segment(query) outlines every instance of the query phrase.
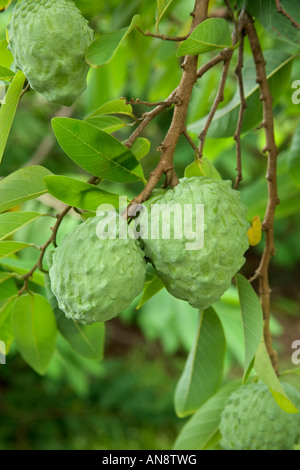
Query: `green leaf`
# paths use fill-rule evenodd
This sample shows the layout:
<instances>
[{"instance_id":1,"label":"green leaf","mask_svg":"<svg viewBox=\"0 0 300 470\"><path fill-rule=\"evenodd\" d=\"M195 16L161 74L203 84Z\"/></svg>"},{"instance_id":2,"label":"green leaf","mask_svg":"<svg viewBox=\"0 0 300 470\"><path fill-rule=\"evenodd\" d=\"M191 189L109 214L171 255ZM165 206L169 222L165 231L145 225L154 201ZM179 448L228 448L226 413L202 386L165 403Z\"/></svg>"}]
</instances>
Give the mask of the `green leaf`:
<instances>
[{"instance_id":1,"label":"green leaf","mask_svg":"<svg viewBox=\"0 0 300 470\"><path fill-rule=\"evenodd\" d=\"M253 366L255 355L260 344L263 333L263 314L260 302L254 290L248 280L238 273L236 276L236 280L240 303L244 339L245 359L243 383L245 382Z\"/></svg>"},{"instance_id":2,"label":"green leaf","mask_svg":"<svg viewBox=\"0 0 300 470\"><path fill-rule=\"evenodd\" d=\"M164 288L164 284L159 277L155 276L149 281L145 282L142 296L136 308L137 310L141 308L144 304L158 292L162 289Z\"/></svg>"},{"instance_id":3,"label":"green leaf","mask_svg":"<svg viewBox=\"0 0 300 470\"><path fill-rule=\"evenodd\" d=\"M14 59L12 54L7 48L8 44L6 39L2 39L1 41L0 39L0 64L2 67L9 68L11 65Z\"/></svg>"},{"instance_id":4,"label":"green leaf","mask_svg":"<svg viewBox=\"0 0 300 470\"><path fill-rule=\"evenodd\" d=\"M111 133L115 132L125 127L126 123L121 119L115 116L99 115L99 116L86 119L86 123L87 122L104 131L110 134Z\"/></svg>"},{"instance_id":5,"label":"green leaf","mask_svg":"<svg viewBox=\"0 0 300 470\"><path fill-rule=\"evenodd\" d=\"M43 180L44 177L52 174L50 171L43 167L39 166L31 166L29 167L21 168L0 181L0 212L3 212L24 202L30 199L36 198L47 192L47 189Z\"/></svg>"},{"instance_id":6,"label":"green leaf","mask_svg":"<svg viewBox=\"0 0 300 470\"><path fill-rule=\"evenodd\" d=\"M157 0L156 20L156 30L159 31L159 24L168 7L169 7L173 0Z\"/></svg>"},{"instance_id":7,"label":"green leaf","mask_svg":"<svg viewBox=\"0 0 300 470\"><path fill-rule=\"evenodd\" d=\"M269 356L263 339L262 339L256 354L254 368L258 376L269 388L277 404L286 412L290 414L299 412L295 406L286 394L284 389L281 384L274 370Z\"/></svg>"},{"instance_id":8,"label":"green leaf","mask_svg":"<svg viewBox=\"0 0 300 470\"><path fill-rule=\"evenodd\" d=\"M34 246L33 244L14 241L1 241L0 244L0 259L7 257L27 247L31 247Z\"/></svg>"},{"instance_id":9,"label":"green leaf","mask_svg":"<svg viewBox=\"0 0 300 470\"><path fill-rule=\"evenodd\" d=\"M45 280L47 295L55 315L58 329L59 331L77 353L84 357L95 360L101 360L103 357L105 334L105 323L97 322L91 325L84 325L66 318L65 314L59 309L56 298L55 297L51 290L49 275L45 275Z\"/></svg>"},{"instance_id":10,"label":"green leaf","mask_svg":"<svg viewBox=\"0 0 300 470\"><path fill-rule=\"evenodd\" d=\"M259 86L256 81L256 72L254 63L252 58L246 61L243 69L244 89L247 106L244 116L242 128L242 133L246 132L254 128L262 119L263 114L262 103L260 99L260 93ZM291 56L283 51L278 50L275 55L273 50L264 52L264 56L267 63L266 70L271 93L274 99L272 104L276 104L288 84L293 62L295 56ZM208 136L217 138L226 137L231 137L234 135L237 125L240 107L240 97L238 89L230 103L217 111L208 132ZM206 122L207 116L187 126L189 131L199 134Z\"/></svg>"},{"instance_id":11,"label":"green leaf","mask_svg":"<svg viewBox=\"0 0 300 470\"><path fill-rule=\"evenodd\" d=\"M10 236L18 230L23 227L43 216L44 215L39 213L33 212L9 212L0 214L0 241Z\"/></svg>"},{"instance_id":12,"label":"green leaf","mask_svg":"<svg viewBox=\"0 0 300 470\"><path fill-rule=\"evenodd\" d=\"M135 117L133 113L132 107L130 104L126 104L126 100L124 99L117 99L106 102L94 111L84 118L87 120L93 119L106 114L117 114L126 115L133 118Z\"/></svg>"},{"instance_id":13,"label":"green leaf","mask_svg":"<svg viewBox=\"0 0 300 470\"><path fill-rule=\"evenodd\" d=\"M229 397L240 385L240 381L237 380L229 383L224 386L204 404L188 422L184 426L176 440L174 447L175 450L204 450L216 435L219 427L221 414Z\"/></svg>"},{"instance_id":14,"label":"green leaf","mask_svg":"<svg viewBox=\"0 0 300 470\"><path fill-rule=\"evenodd\" d=\"M15 75L15 73L11 71L12 70L6 68L2 66L0 66L0 80L7 81L11 81Z\"/></svg>"},{"instance_id":15,"label":"green leaf","mask_svg":"<svg viewBox=\"0 0 300 470\"><path fill-rule=\"evenodd\" d=\"M185 169L184 176L189 178L195 176L204 176L216 179L221 179L221 177L219 173L213 164L208 158L204 157L202 157L202 162L200 162L197 158L192 164L188 165Z\"/></svg>"},{"instance_id":16,"label":"green leaf","mask_svg":"<svg viewBox=\"0 0 300 470\"><path fill-rule=\"evenodd\" d=\"M23 358L38 374L44 374L51 359L55 348L57 330L55 317L51 307L47 299L39 294L26 294L16 299L12 311L13 330L17 347Z\"/></svg>"},{"instance_id":17,"label":"green leaf","mask_svg":"<svg viewBox=\"0 0 300 470\"><path fill-rule=\"evenodd\" d=\"M231 47L232 43L230 30L227 21L221 18L211 18L204 21L197 26L186 40L181 43L177 51L177 56L194 55L199 55L209 51Z\"/></svg>"},{"instance_id":18,"label":"green leaf","mask_svg":"<svg viewBox=\"0 0 300 470\"><path fill-rule=\"evenodd\" d=\"M291 146L288 155L288 169L290 177L295 185L300 188L300 120L299 122L292 140Z\"/></svg>"},{"instance_id":19,"label":"green leaf","mask_svg":"<svg viewBox=\"0 0 300 470\"><path fill-rule=\"evenodd\" d=\"M19 101L20 95L24 85L25 77L22 71L18 71L11 83L5 97L5 100L0 109L0 163L1 163L6 144L10 131L15 114Z\"/></svg>"},{"instance_id":20,"label":"green leaf","mask_svg":"<svg viewBox=\"0 0 300 470\"><path fill-rule=\"evenodd\" d=\"M12 306L14 301L17 296L17 293L16 295L0 301L0 327L6 320L11 311Z\"/></svg>"},{"instance_id":21,"label":"green leaf","mask_svg":"<svg viewBox=\"0 0 300 470\"><path fill-rule=\"evenodd\" d=\"M104 204L112 204L117 210L119 207L119 195L111 193L101 189L98 187L69 177L61 176L47 176L44 180L50 194L58 199L71 206L91 211L96 211L99 205Z\"/></svg>"},{"instance_id":22,"label":"green leaf","mask_svg":"<svg viewBox=\"0 0 300 470\"><path fill-rule=\"evenodd\" d=\"M201 312L200 320L195 342L186 362L184 370L177 385L175 393L175 407L176 413L179 417L183 417L194 412L210 397L216 392L222 380L224 361L226 343L223 328L218 316L213 308L211 307Z\"/></svg>"},{"instance_id":23,"label":"green leaf","mask_svg":"<svg viewBox=\"0 0 300 470\"><path fill-rule=\"evenodd\" d=\"M1 270L0 275L0 284L7 280L8 279L15 277L18 278L20 277L17 273L7 272L4 271L3 273Z\"/></svg>"},{"instance_id":24,"label":"green leaf","mask_svg":"<svg viewBox=\"0 0 300 470\"><path fill-rule=\"evenodd\" d=\"M10 4L12 0L0 0L0 12L5 10Z\"/></svg>"},{"instance_id":25,"label":"green leaf","mask_svg":"<svg viewBox=\"0 0 300 470\"><path fill-rule=\"evenodd\" d=\"M4 267L8 269L13 271L13 276L12 277L20 275L21 276L29 272L32 267L32 263L29 262L21 259L6 258L0 260L0 264ZM32 282L40 286L44 286L44 276L41 272L37 271L36 270L30 280L30 282Z\"/></svg>"},{"instance_id":26,"label":"green leaf","mask_svg":"<svg viewBox=\"0 0 300 470\"><path fill-rule=\"evenodd\" d=\"M87 171L94 175L107 180L117 182L133 182L139 180L145 181L142 168L137 161L133 153L114 137L86 122L74 119L66 118L53 118L52 125L57 139L62 148L72 160Z\"/></svg>"},{"instance_id":27,"label":"green leaf","mask_svg":"<svg viewBox=\"0 0 300 470\"><path fill-rule=\"evenodd\" d=\"M86 56L86 60L88 64L95 68L100 67L106 64L111 61L117 52L121 44L139 21L139 15L135 15L132 20L130 26L114 32L109 33L102 35L91 44L87 51Z\"/></svg>"},{"instance_id":28,"label":"green leaf","mask_svg":"<svg viewBox=\"0 0 300 470\"><path fill-rule=\"evenodd\" d=\"M277 12L276 3L274 0L248 0L246 8L256 19L260 21L263 26L268 33L275 38L293 45L300 46L300 31L294 26L290 20L281 13ZM299 24L300 22L300 3L293 0L285 0L280 2L288 14Z\"/></svg>"},{"instance_id":29,"label":"green leaf","mask_svg":"<svg viewBox=\"0 0 300 470\"><path fill-rule=\"evenodd\" d=\"M134 141L134 142L130 150L135 156L137 160L140 160L148 154L150 150L151 144L149 140L145 138L139 137Z\"/></svg>"},{"instance_id":30,"label":"green leaf","mask_svg":"<svg viewBox=\"0 0 300 470\"><path fill-rule=\"evenodd\" d=\"M11 306L11 305L6 306L7 314L3 322L1 322L0 327L0 341L3 341L5 345L5 349L4 353L7 355L9 353L10 349L12 343L14 338L12 325Z\"/></svg>"}]
</instances>

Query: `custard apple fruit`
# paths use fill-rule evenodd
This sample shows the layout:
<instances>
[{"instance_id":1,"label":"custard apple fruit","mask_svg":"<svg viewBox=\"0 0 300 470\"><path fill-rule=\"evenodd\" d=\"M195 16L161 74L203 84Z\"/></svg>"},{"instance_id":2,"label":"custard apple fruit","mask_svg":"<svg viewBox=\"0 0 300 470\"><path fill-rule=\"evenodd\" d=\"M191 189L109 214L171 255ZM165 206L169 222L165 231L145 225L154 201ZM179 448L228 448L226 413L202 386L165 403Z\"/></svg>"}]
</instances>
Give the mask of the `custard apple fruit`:
<instances>
[{"instance_id":1,"label":"custard apple fruit","mask_svg":"<svg viewBox=\"0 0 300 470\"><path fill-rule=\"evenodd\" d=\"M89 67L85 60L86 51L94 38L94 33L89 27L87 22L72 0L19 0L14 9L7 28L9 43L8 47L14 56L13 68L22 70L32 88L43 95L46 100L53 103L69 106L82 94L86 87L86 79Z\"/></svg>"},{"instance_id":2,"label":"custard apple fruit","mask_svg":"<svg viewBox=\"0 0 300 470\"><path fill-rule=\"evenodd\" d=\"M64 312L67 318L86 324L110 320L130 305L133 299L142 291L146 272L146 265L144 254L137 241L127 237L126 239L98 238L97 227L101 218L93 217L76 227L74 231L66 235L61 243L53 252L49 273L52 291L57 299L59 308Z\"/></svg>"},{"instance_id":3,"label":"custard apple fruit","mask_svg":"<svg viewBox=\"0 0 300 470\"><path fill-rule=\"evenodd\" d=\"M220 443L222 448L228 450L292 450L295 444L299 443L300 439L300 413L291 414L287 413L280 408L275 401L268 387L261 382L240 386L229 398L222 413L219 430L222 436ZM282 384L288 396L299 409L300 403L300 394L292 385L283 382Z\"/></svg>"},{"instance_id":4,"label":"custard apple fruit","mask_svg":"<svg viewBox=\"0 0 300 470\"><path fill-rule=\"evenodd\" d=\"M179 184L172 189L166 190L158 189L143 206L148 211L142 211L139 217L141 236L141 244L147 257L152 263L157 273L170 293L179 299L186 300L195 308L205 309L220 298L230 285L232 278L245 262L244 253L249 246L247 232L249 225L246 219L246 207L242 204L239 193L231 188L231 182L203 177L182 178ZM191 237L193 230L195 239L199 234L203 226L203 246L195 244L191 250ZM204 205L204 217L203 222L197 213L197 205ZM177 231L182 228L182 237ZM170 232L162 233L167 227ZM190 218L186 217L190 210ZM189 228L188 220L192 221ZM161 207L162 215L158 213ZM160 236L153 237L153 233Z\"/></svg>"}]
</instances>

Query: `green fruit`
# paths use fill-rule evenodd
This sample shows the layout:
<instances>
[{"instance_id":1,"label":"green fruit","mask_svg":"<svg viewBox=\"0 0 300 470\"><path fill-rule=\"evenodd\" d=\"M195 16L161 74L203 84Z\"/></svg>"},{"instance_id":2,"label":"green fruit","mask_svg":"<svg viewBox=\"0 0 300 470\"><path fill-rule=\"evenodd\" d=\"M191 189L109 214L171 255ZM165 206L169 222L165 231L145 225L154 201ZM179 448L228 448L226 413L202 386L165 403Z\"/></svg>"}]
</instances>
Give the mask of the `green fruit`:
<instances>
[{"instance_id":1,"label":"green fruit","mask_svg":"<svg viewBox=\"0 0 300 470\"><path fill-rule=\"evenodd\" d=\"M268 387L262 382L242 386L230 396L222 413L219 430L222 436L221 441L221 445L223 449L232 450L292 450L295 444L299 443L300 437L300 413L291 414L287 413L280 408L275 401ZM283 382L282 384L288 396L299 409L300 403L300 393L293 387L289 384Z\"/></svg>"},{"instance_id":2,"label":"green fruit","mask_svg":"<svg viewBox=\"0 0 300 470\"><path fill-rule=\"evenodd\" d=\"M14 57L14 68L22 70L32 88L42 94L47 101L54 103L69 106L82 94L86 87L86 79L89 67L85 60L85 56L87 49L94 39L94 33L89 27L86 20L71 0L19 0L14 9L8 26L9 48Z\"/></svg>"},{"instance_id":3,"label":"green fruit","mask_svg":"<svg viewBox=\"0 0 300 470\"><path fill-rule=\"evenodd\" d=\"M74 231L65 236L61 244L55 250L52 257L52 264L49 271L52 291L57 299L59 308L66 313L67 318L86 324L110 320L130 305L133 299L142 291L145 277L146 265L143 253L137 241L130 238L124 239L98 238L97 232L98 224L101 218L93 217L76 227Z\"/></svg>"},{"instance_id":4,"label":"green fruit","mask_svg":"<svg viewBox=\"0 0 300 470\"><path fill-rule=\"evenodd\" d=\"M244 253L249 246L247 232L249 225L246 219L246 207L242 204L239 193L231 188L231 182L202 177L183 178L174 189L166 190L158 190L145 204L148 214L142 213L140 220L142 244L146 257L150 259L158 275L164 283L168 291L174 296L180 299L187 300L194 308L205 309L220 298L230 285L232 278L245 262ZM188 234L183 233L182 238L177 238L176 231L180 225L184 226L184 212L185 208L191 207L194 230L196 229L196 204L204 204L204 243L202 249L187 249L187 243L192 242L188 238ZM161 231L158 239L153 239L151 235L152 226L158 225L158 217L154 217L149 208L154 204L163 207L175 208L176 204L181 207L182 214L171 216L169 239L164 239ZM163 225L168 226L167 216L163 215ZM146 229L148 224L148 233Z\"/></svg>"}]
</instances>

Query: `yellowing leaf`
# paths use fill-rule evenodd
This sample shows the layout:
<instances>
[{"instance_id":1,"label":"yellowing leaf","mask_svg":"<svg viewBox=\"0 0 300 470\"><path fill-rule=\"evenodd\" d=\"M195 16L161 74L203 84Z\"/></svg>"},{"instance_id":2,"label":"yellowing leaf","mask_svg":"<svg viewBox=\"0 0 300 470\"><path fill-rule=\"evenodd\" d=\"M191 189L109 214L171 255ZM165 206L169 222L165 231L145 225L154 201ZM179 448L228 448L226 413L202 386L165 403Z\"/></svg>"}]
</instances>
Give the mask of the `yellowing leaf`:
<instances>
[{"instance_id":1,"label":"yellowing leaf","mask_svg":"<svg viewBox=\"0 0 300 470\"><path fill-rule=\"evenodd\" d=\"M257 215L253 217L251 226L247 231L249 243L252 247L256 245L260 242L262 234L262 226L260 218Z\"/></svg>"}]
</instances>

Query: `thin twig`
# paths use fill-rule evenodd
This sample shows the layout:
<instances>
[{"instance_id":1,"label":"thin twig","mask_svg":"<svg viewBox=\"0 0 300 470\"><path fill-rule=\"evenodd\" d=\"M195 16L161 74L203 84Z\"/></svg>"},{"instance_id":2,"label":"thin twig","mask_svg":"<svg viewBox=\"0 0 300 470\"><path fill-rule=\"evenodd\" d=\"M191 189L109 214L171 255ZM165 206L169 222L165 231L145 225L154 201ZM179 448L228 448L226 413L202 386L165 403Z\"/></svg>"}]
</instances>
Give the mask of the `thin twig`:
<instances>
[{"instance_id":1,"label":"thin twig","mask_svg":"<svg viewBox=\"0 0 300 470\"><path fill-rule=\"evenodd\" d=\"M24 89L22 91L20 95L19 100L20 101L24 95L24 94L30 90L30 87L29 82Z\"/></svg>"},{"instance_id":2,"label":"thin twig","mask_svg":"<svg viewBox=\"0 0 300 470\"><path fill-rule=\"evenodd\" d=\"M201 157L199 151L199 149L194 143L192 139L188 133L186 128L185 128L182 133L189 143L193 149L193 150L195 154L195 158L201 162L202 164Z\"/></svg>"},{"instance_id":3,"label":"thin twig","mask_svg":"<svg viewBox=\"0 0 300 470\"><path fill-rule=\"evenodd\" d=\"M234 189L238 189L239 185L242 180L242 167L241 144L241 133L243 121L245 110L247 107L244 90L242 70L243 66L244 40L244 34L242 31L242 35L239 46L239 52L237 64L235 71L238 81L240 97L241 102L240 107L239 114L236 131L233 138L236 142L237 168L237 174L234 186Z\"/></svg>"},{"instance_id":4,"label":"thin twig","mask_svg":"<svg viewBox=\"0 0 300 470\"><path fill-rule=\"evenodd\" d=\"M143 190L131 203L127 210L127 215L131 216L130 207L136 204L140 204L149 198L153 190L164 173L166 177L165 185L170 184L172 188L177 185L179 181L174 168L173 159L178 140L185 128L187 112L190 99L193 88L197 80L197 66L198 56L186 56L182 65L183 72L180 83L176 90L171 94L172 99L176 99L172 121L166 136L160 147L161 151L160 161L155 169L150 175L148 182ZM193 18L189 34L193 31L195 27L207 18L207 13L209 0L196 0L194 9L191 15ZM162 109L159 107L158 114ZM158 109L156 107L152 112ZM143 121L140 126L144 124Z\"/></svg>"},{"instance_id":5,"label":"thin twig","mask_svg":"<svg viewBox=\"0 0 300 470\"><path fill-rule=\"evenodd\" d=\"M199 135L200 142L199 149L199 153L202 158L205 140L207 133L215 114L217 109L219 105L224 99L224 90L228 74L231 58L233 53L233 49L228 49L228 57L224 61L223 71L218 91L210 112L205 125Z\"/></svg>"},{"instance_id":6,"label":"thin twig","mask_svg":"<svg viewBox=\"0 0 300 470\"><path fill-rule=\"evenodd\" d=\"M260 88L260 96L263 106L263 126L265 131L266 145L262 151L268 152L268 161L266 178L268 182L268 201L264 219L262 226L265 233L265 248L258 268L255 276L259 278L259 288L260 296L264 318L264 338L269 355L275 370L278 374L278 360L277 355L272 346L272 337L270 331L270 296L269 275L268 273L270 261L275 252L274 237L274 220L276 207L279 202L277 187L277 165L278 149L276 145L274 133L274 126L272 104L273 100L268 83L265 66L265 62L260 43L254 24L253 20L248 14L248 21L245 28L249 41L256 68L257 82Z\"/></svg>"},{"instance_id":7,"label":"thin twig","mask_svg":"<svg viewBox=\"0 0 300 470\"><path fill-rule=\"evenodd\" d=\"M167 104L166 103L166 101L154 102L149 102L140 100L139 98L135 99L133 98L129 100L125 98L124 99L126 100L126 104L135 105L144 105L148 107L155 107L163 105ZM172 104L174 103L170 103L170 105ZM170 102L170 100L167 101Z\"/></svg>"},{"instance_id":8,"label":"thin twig","mask_svg":"<svg viewBox=\"0 0 300 470\"><path fill-rule=\"evenodd\" d=\"M300 29L300 25L294 18L290 16L287 12L282 6L280 0L275 0L277 11L277 12L281 14L287 18L291 21L292 25L298 29Z\"/></svg>"},{"instance_id":9,"label":"thin twig","mask_svg":"<svg viewBox=\"0 0 300 470\"><path fill-rule=\"evenodd\" d=\"M145 36L151 37L174 42L179 42L183 41L187 39L189 35L184 36L180 37L173 37L167 36L163 34L155 34L150 32L149 30L143 31L140 27L136 26L136 28L139 32Z\"/></svg>"}]
</instances>

